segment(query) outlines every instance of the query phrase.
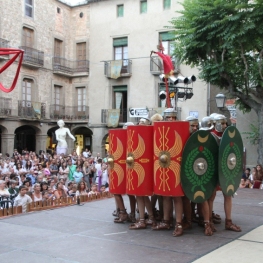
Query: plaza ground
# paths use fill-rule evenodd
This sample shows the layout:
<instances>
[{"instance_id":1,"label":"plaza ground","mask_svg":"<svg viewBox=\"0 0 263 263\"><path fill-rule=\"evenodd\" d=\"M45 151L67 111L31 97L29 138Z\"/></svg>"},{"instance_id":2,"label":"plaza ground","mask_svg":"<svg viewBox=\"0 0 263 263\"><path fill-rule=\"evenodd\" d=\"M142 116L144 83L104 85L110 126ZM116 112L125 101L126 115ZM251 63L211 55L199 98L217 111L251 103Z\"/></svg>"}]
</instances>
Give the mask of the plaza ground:
<instances>
[{"instance_id":1,"label":"plaza ground","mask_svg":"<svg viewBox=\"0 0 263 263\"><path fill-rule=\"evenodd\" d=\"M122 224L114 224L112 213L114 209L115 203L113 198L105 199L86 203L82 206L77 205L59 209L37 212L1 219L0 224L1 238L0 255L1 263L23 262L32 263L94 262L139 263L149 262L154 263L176 262L180 263L193 262L203 263L228 262L237 262L241 263L252 262L262 262L263 254L262 250L263 240L263 191L254 189L239 189L233 200L233 222L242 227L242 232L238 233L224 230L224 223L216 226L218 231L211 237L204 236L203 229L194 224L192 230L185 231L182 237L172 237L172 230L162 231L153 231L149 228L145 230L128 230L128 223ZM214 209L224 220L223 199L222 193L218 192L215 202ZM125 196L125 203L128 208L128 200Z\"/></svg>"}]
</instances>

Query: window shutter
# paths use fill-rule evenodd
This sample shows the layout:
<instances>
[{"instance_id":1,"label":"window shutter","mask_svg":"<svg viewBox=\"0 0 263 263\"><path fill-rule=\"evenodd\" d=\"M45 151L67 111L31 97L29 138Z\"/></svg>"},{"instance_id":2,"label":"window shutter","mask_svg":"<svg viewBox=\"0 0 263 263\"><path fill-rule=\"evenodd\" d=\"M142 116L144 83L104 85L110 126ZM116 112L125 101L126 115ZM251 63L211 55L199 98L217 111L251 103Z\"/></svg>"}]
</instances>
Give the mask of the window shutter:
<instances>
[{"instance_id":1,"label":"window shutter","mask_svg":"<svg viewBox=\"0 0 263 263\"><path fill-rule=\"evenodd\" d=\"M114 86L113 89L114 93L115 92L127 91L127 86Z\"/></svg>"},{"instance_id":2,"label":"window shutter","mask_svg":"<svg viewBox=\"0 0 263 263\"><path fill-rule=\"evenodd\" d=\"M160 36L163 42L164 41L171 41L175 39L175 37L173 33L171 32L162 32L161 31Z\"/></svg>"},{"instance_id":3,"label":"window shutter","mask_svg":"<svg viewBox=\"0 0 263 263\"><path fill-rule=\"evenodd\" d=\"M169 9L171 5L171 0L164 0L164 9Z\"/></svg>"},{"instance_id":4,"label":"window shutter","mask_svg":"<svg viewBox=\"0 0 263 263\"><path fill-rule=\"evenodd\" d=\"M121 38L113 39L113 46L115 47L124 46L128 46L128 39L126 36L125 38Z\"/></svg>"}]
</instances>

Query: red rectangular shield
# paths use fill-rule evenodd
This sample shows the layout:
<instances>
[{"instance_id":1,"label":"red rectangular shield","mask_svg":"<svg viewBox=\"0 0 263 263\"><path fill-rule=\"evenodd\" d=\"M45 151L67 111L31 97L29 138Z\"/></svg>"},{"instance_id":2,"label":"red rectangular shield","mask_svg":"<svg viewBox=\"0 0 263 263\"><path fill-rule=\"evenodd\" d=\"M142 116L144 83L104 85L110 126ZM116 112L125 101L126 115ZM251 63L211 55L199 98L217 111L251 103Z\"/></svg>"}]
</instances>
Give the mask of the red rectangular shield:
<instances>
[{"instance_id":1,"label":"red rectangular shield","mask_svg":"<svg viewBox=\"0 0 263 263\"><path fill-rule=\"evenodd\" d=\"M110 167L109 178L109 189L112 194L126 194L126 154L127 134L127 130L125 129L111 129L113 130L109 130L109 150L108 163Z\"/></svg>"},{"instance_id":2,"label":"red rectangular shield","mask_svg":"<svg viewBox=\"0 0 263 263\"><path fill-rule=\"evenodd\" d=\"M158 195L167 196L185 196L181 185L180 175L180 171L182 156L183 149L186 142L190 135L189 128L189 122L177 121L175 122L155 122L154 125L154 193Z\"/></svg>"},{"instance_id":3,"label":"red rectangular shield","mask_svg":"<svg viewBox=\"0 0 263 263\"><path fill-rule=\"evenodd\" d=\"M131 195L142 196L149 196L153 195L153 126L145 126L140 125L136 126L128 126L127 131L127 156L126 160L127 164L126 175L127 173L126 189L126 193Z\"/></svg>"}]
</instances>

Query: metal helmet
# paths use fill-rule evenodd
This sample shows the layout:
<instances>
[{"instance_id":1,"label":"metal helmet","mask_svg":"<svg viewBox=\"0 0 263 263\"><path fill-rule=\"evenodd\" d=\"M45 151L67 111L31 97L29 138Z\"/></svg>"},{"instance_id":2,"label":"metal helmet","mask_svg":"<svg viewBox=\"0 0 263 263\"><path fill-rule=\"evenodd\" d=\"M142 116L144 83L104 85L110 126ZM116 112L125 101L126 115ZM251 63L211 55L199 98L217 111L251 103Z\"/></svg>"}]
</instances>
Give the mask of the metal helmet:
<instances>
[{"instance_id":1,"label":"metal helmet","mask_svg":"<svg viewBox=\"0 0 263 263\"><path fill-rule=\"evenodd\" d=\"M205 116L205 118L204 116L201 122L201 129L199 130L212 130L214 127L213 123L213 119L209 116Z\"/></svg>"},{"instance_id":2,"label":"metal helmet","mask_svg":"<svg viewBox=\"0 0 263 263\"><path fill-rule=\"evenodd\" d=\"M219 114L217 115L216 115L214 119L215 123L215 130L219 132L223 132L224 130L222 126L222 123L227 123L227 117L223 115Z\"/></svg>"},{"instance_id":3,"label":"metal helmet","mask_svg":"<svg viewBox=\"0 0 263 263\"><path fill-rule=\"evenodd\" d=\"M151 120L148 118L144 117L139 120L139 125L150 125L151 124Z\"/></svg>"},{"instance_id":4,"label":"metal helmet","mask_svg":"<svg viewBox=\"0 0 263 263\"><path fill-rule=\"evenodd\" d=\"M173 108L167 108L163 113L164 119L167 117L177 117L177 111Z\"/></svg>"},{"instance_id":5,"label":"metal helmet","mask_svg":"<svg viewBox=\"0 0 263 263\"><path fill-rule=\"evenodd\" d=\"M212 113L212 115L211 113L209 117L212 119L213 123L215 123L215 119L214 121L215 117L219 114L217 113Z\"/></svg>"},{"instance_id":6,"label":"metal helmet","mask_svg":"<svg viewBox=\"0 0 263 263\"><path fill-rule=\"evenodd\" d=\"M128 126L131 126L135 124L131 122L127 122L123 125L123 129L127 129Z\"/></svg>"},{"instance_id":7,"label":"metal helmet","mask_svg":"<svg viewBox=\"0 0 263 263\"><path fill-rule=\"evenodd\" d=\"M158 113L154 114L151 118L151 122L153 123L158 121L162 121L163 119L163 117Z\"/></svg>"},{"instance_id":8,"label":"metal helmet","mask_svg":"<svg viewBox=\"0 0 263 263\"><path fill-rule=\"evenodd\" d=\"M198 130L199 128L199 123L198 118L197 118L193 116L189 116L184 120L187 121L191 124L190 125L189 127L190 133L192 133ZM197 129L194 129L194 127L196 127L197 125Z\"/></svg>"}]
</instances>

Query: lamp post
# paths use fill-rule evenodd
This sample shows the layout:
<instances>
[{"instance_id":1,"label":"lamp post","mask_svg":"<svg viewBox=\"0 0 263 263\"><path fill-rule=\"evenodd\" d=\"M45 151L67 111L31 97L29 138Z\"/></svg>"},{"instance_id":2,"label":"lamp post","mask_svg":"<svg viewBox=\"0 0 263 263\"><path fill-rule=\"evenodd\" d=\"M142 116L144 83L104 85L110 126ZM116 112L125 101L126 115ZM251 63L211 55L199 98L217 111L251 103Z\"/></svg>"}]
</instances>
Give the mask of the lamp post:
<instances>
[{"instance_id":1,"label":"lamp post","mask_svg":"<svg viewBox=\"0 0 263 263\"><path fill-rule=\"evenodd\" d=\"M223 109L225 105L226 97L224 94L220 93L215 96L216 103L217 109L218 107L221 111Z\"/></svg>"}]
</instances>

